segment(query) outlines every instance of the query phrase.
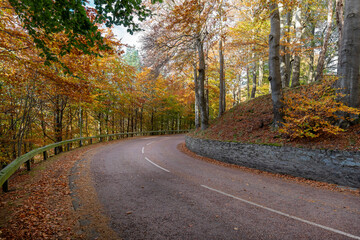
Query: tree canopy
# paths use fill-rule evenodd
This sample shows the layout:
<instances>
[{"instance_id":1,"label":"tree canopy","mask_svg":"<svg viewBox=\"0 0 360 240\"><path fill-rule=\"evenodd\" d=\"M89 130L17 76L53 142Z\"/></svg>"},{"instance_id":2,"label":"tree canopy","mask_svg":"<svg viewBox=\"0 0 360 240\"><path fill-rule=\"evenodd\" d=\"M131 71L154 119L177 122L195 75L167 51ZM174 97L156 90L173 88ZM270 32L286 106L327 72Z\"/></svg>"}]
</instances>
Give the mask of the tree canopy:
<instances>
[{"instance_id":1,"label":"tree canopy","mask_svg":"<svg viewBox=\"0 0 360 240\"><path fill-rule=\"evenodd\" d=\"M99 24L103 24L107 27L114 25L121 25L127 28L129 33L141 30L137 21L142 21L151 15L150 10L141 1L123 0L94 0L95 8L90 7L87 0L39 0L8 0L21 20L25 29L33 39L37 47L42 50L41 56L46 57L47 61L57 60L58 55L62 56L68 53L74 48L78 49L87 54L97 54L90 49L97 45L101 51L110 48L103 40L103 37L98 30ZM46 42L56 40L53 35L62 32L66 35L67 41L61 43L60 48L60 52L57 54L52 51ZM162 0L152 0L153 4Z\"/></svg>"}]
</instances>

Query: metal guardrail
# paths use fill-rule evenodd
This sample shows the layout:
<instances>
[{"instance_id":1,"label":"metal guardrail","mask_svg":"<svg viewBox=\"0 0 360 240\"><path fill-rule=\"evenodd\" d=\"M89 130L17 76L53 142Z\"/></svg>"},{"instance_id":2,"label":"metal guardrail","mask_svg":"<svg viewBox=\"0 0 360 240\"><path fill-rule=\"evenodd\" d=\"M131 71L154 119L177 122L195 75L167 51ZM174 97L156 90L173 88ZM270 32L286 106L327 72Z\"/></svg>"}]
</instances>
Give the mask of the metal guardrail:
<instances>
[{"instance_id":1,"label":"metal guardrail","mask_svg":"<svg viewBox=\"0 0 360 240\"><path fill-rule=\"evenodd\" d=\"M29 172L31 169L30 164L30 160L35 156L39 154L44 153L44 160L48 159L47 158L47 151L54 149L59 146L68 145L68 150L70 150L70 144L75 142L79 142L79 147L81 147L84 141L89 140L88 145L93 143L92 139L99 139L99 142L102 142L105 138L105 141L111 141L113 137L115 137L127 135L127 137L132 136L144 136L152 134L157 135L164 133L164 134L179 133L184 133L190 130L165 130L163 131L159 131L137 132L131 132L121 133L102 135L72 139L59 142L47 145L33 150L17 158L0 171L0 186L2 186L3 191L6 192L8 191L8 179L19 169L22 164L26 163L27 169Z\"/></svg>"}]
</instances>

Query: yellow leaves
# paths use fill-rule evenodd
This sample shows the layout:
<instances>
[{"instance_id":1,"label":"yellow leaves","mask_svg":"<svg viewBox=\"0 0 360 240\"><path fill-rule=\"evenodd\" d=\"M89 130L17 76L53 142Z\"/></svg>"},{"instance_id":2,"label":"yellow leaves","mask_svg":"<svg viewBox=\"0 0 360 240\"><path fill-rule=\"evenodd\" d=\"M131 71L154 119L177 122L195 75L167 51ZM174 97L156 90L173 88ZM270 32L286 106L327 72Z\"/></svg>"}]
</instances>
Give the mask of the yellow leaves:
<instances>
[{"instance_id":1,"label":"yellow leaves","mask_svg":"<svg viewBox=\"0 0 360 240\"><path fill-rule=\"evenodd\" d=\"M285 107L283 111L285 116L285 122L283 126L279 131L291 139L302 138L316 138L322 135L335 135L345 130L334 124L341 119L347 119L342 116L351 115L360 115L360 109L351 108L335 100L338 96L332 87L337 78L327 77L320 83L301 88L295 91L285 93L284 102ZM351 120L348 117L347 120Z\"/></svg>"}]
</instances>

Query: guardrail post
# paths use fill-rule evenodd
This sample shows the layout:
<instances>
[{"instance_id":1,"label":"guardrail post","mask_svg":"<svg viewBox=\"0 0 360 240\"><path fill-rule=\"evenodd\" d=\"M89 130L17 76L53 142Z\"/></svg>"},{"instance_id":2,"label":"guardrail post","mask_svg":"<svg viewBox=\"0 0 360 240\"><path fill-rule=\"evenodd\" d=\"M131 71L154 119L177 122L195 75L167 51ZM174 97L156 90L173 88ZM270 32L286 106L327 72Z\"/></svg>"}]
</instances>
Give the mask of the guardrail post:
<instances>
[{"instance_id":1,"label":"guardrail post","mask_svg":"<svg viewBox=\"0 0 360 240\"><path fill-rule=\"evenodd\" d=\"M8 192L9 191L8 186L8 180L6 180L2 186L3 193L4 192Z\"/></svg>"},{"instance_id":2,"label":"guardrail post","mask_svg":"<svg viewBox=\"0 0 360 240\"><path fill-rule=\"evenodd\" d=\"M31 165L30 160L28 160L25 162L26 164L27 171L30 171L31 169Z\"/></svg>"},{"instance_id":3,"label":"guardrail post","mask_svg":"<svg viewBox=\"0 0 360 240\"><path fill-rule=\"evenodd\" d=\"M8 180L7 180L3 183L2 188L3 192L8 192L9 191L8 186ZM4 164L3 163L2 168L4 168L8 165Z\"/></svg>"}]
</instances>

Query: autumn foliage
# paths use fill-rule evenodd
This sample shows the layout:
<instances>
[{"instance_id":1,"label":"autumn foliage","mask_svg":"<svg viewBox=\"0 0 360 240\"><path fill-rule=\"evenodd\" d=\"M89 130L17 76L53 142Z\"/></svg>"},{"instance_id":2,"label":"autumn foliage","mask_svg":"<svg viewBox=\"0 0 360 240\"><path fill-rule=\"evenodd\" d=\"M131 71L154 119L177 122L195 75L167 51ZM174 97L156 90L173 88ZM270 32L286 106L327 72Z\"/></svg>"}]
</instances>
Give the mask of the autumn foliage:
<instances>
[{"instance_id":1,"label":"autumn foliage","mask_svg":"<svg viewBox=\"0 0 360 240\"><path fill-rule=\"evenodd\" d=\"M283 111L285 122L279 131L287 137L291 139L302 138L316 138L325 135L336 135L345 130L336 125L340 120L347 121L353 120L346 116L355 116L360 114L360 110L346 106L342 102L336 101L340 96L333 87L336 78L332 77L325 77L320 83L316 83L305 87L301 87L296 91L288 91L284 96L284 101L285 106Z\"/></svg>"},{"instance_id":2,"label":"autumn foliage","mask_svg":"<svg viewBox=\"0 0 360 240\"><path fill-rule=\"evenodd\" d=\"M64 54L62 44L69 41L68 36L62 31L52 34L52 40L44 38L44 42L51 52L57 55L59 61L51 61L46 64L46 58L42 56L33 39L24 28L24 24L7 0L0 0L0 166L7 164L19 156L35 148L68 139L119 132L125 132L185 129L190 127L193 117L191 102L193 98L190 88L182 78L151 74L152 70L131 65L125 58L124 47L120 41L116 39L111 30L98 25L98 33L102 35L104 43L111 48L105 50L96 45L88 47L90 51L97 54L84 54L81 50L74 48Z\"/></svg>"}]
</instances>

